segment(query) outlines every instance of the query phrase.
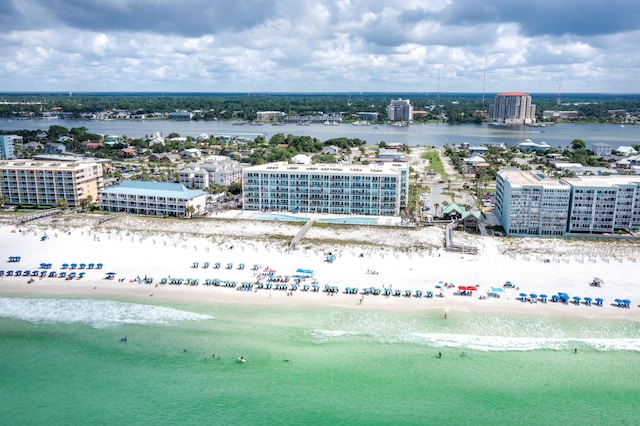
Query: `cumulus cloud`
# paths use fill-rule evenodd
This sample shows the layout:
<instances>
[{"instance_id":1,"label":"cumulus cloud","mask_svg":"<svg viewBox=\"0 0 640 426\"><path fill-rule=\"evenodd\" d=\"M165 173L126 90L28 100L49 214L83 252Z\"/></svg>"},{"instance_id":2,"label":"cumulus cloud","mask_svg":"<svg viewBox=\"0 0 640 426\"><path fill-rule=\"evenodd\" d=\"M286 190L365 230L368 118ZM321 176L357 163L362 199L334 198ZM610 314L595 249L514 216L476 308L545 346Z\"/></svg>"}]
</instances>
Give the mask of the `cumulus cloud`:
<instances>
[{"instance_id":1,"label":"cumulus cloud","mask_svg":"<svg viewBox=\"0 0 640 426\"><path fill-rule=\"evenodd\" d=\"M0 41L4 47L0 53L0 90L74 90L250 91L434 91L439 79L442 91L481 91L482 74L486 74L487 90L553 91L561 79L564 90L638 92L640 84L636 75L640 65L640 3L617 0L602 2L587 0L538 0L524 5L510 0L432 0L406 0L402 2L383 0L272 0L6 0L0 3Z\"/></svg>"}]
</instances>

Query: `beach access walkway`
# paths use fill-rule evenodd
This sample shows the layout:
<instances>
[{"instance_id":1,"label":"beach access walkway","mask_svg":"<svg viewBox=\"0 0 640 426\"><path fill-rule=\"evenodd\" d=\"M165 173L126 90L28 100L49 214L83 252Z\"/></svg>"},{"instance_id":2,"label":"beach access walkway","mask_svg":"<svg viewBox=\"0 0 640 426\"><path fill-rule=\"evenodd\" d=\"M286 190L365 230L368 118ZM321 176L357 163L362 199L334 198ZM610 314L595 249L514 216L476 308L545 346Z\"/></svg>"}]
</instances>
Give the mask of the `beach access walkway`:
<instances>
[{"instance_id":1,"label":"beach access walkway","mask_svg":"<svg viewBox=\"0 0 640 426\"><path fill-rule=\"evenodd\" d=\"M445 227L445 249L450 252L454 252L470 254L477 255L478 251L477 247L461 245L454 244L452 234L454 229L458 224L458 220L454 220Z\"/></svg>"},{"instance_id":2,"label":"beach access walkway","mask_svg":"<svg viewBox=\"0 0 640 426\"><path fill-rule=\"evenodd\" d=\"M62 210L57 208L53 208L55 209L50 209L43 211L29 214L15 219L13 222L14 225L17 225L28 222L45 217L51 216L62 212Z\"/></svg>"},{"instance_id":3,"label":"beach access walkway","mask_svg":"<svg viewBox=\"0 0 640 426\"><path fill-rule=\"evenodd\" d=\"M309 229L311 228L313 224L317 219L317 215L313 215L298 232L294 237L291 242L289 246L290 250L295 250L298 246L300 242Z\"/></svg>"}]
</instances>

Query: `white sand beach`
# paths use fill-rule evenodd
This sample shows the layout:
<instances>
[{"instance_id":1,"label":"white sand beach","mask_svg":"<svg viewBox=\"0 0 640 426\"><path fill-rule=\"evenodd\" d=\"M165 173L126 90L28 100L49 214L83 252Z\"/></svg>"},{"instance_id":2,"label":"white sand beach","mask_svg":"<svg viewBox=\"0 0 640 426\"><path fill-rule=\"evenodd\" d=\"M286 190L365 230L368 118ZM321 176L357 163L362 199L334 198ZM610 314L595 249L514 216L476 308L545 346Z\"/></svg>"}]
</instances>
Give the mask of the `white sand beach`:
<instances>
[{"instance_id":1,"label":"white sand beach","mask_svg":"<svg viewBox=\"0 0 640 426\"><path fill-rule=\"evenodd\" d=\"M210 302L261 304L320 304L365 309L440 310L444 313L459 310L487 310L596 317L640 319L640 290L636 284L640 261L640 246L632 241L478 237L466 234L455 234L456 241L479 247L479 255L446 252L442 247L443 229L438 227L420 229L371 226L315 226L307 233L298 250L290 251L287 247L302 225L270 221L238 220L221 216L212 220L175 220L121 216L99 224L100 215L65 214L14 226L7 215L0 225L0 269L6 272L0 279L0 294L71 297L95 297L137 300ZM276 276L295 276L297 269L313 270L313 277L303 280L301 285L317 279L320 292L265 290L240 291L236 289L203 285L207 278L241 282L256 282L256 272L251 270L254 264L274 270ZM6 276L8 270L42 270L40 263L52 263L51 271L61 272L62 263L103 263L103 269L75 269L86 274L82 279L36 278L29 284L26 277ZM519 293L552 295L563 292L571 296L569 303L521 302ZM343 294L345 287L370 287L400 289L403 296ZM161 278L199 279L199 285L159 285ZM573 303L573 296L605 299L602 307ZM405 290L434 291L436 298L404 297ZM492 287L502 288L507 281L514 284L496 297L483 298ZM456 295L459 286L477 286L470 296ZM614 299L632 300L631 308L619 308ZM337 286L341 291L333 295L323 292L325 285ZM324 254L327 250L338 255L334 263L326 262ZM595 276L605 281L602 287L589 286ZM8 263L10 256L21 256L20 263ZM153 284L138 283L136 279L153 278ZM106 272L115 272L115 280L105 280ZM222 263L220 269L212 269L216 262ZM205 262L211 263L207 270L202 267ZM454 288L441 288L446 284L453 284ZM243 270L237 269L240 263L246 264Z\"/></svg>"}]
</instances>

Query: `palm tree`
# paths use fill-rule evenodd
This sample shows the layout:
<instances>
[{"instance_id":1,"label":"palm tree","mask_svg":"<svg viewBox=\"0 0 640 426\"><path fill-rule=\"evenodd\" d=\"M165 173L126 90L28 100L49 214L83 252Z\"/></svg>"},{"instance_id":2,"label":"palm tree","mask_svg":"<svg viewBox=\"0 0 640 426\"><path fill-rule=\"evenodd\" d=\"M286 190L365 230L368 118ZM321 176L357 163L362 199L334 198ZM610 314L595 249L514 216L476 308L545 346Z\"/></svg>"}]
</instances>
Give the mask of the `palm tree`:
<instances>
[{"instance_id":1,"label":"palm tree","mask_svg":"<svg viewBox=\"0 0 640 426\"><path fill-rule=\"evenodd\" d=\"M0 207L4 207L5 204L9 201L9 197L5 195L1 195L3 196L0 196Z\"/></svg>"},{"instance_id":2,"label":"palm tree","mask_svg":"<svg viewBox=\"0 0 640 426\"><path fill-rule=\"evenodd\" d=\"M58 199L56 203L56 207L64 210L65 209L69 208L69 204L68 200L64 199Z\"/></svg>"},{"instance_id":3,"label":"palm tree","mask_svg":"<svg viewBox=\"0 0 640 426\"><path fill-rule=\"evenodd\" d=\"M185 207L185 214L187 218L191 218L196 209L195 208L194 206L190 205L189 205Z\"/></svg>"}]
</instances>

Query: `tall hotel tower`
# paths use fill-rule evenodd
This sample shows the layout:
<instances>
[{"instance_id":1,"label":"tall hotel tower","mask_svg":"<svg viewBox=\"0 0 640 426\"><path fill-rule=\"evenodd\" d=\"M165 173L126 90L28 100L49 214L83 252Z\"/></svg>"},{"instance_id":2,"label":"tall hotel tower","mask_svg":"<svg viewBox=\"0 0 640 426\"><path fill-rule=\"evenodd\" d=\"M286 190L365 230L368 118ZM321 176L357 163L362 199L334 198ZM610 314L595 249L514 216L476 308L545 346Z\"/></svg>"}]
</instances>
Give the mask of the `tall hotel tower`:
<instances>
[{"instance_id":1,"label":"tall hotel tower","mask_svg":"<svg viewBox=\"0 0 640 426\"><path fill-rule=\"evenodd\" d=\"M493 105L490 106L489 115L489 122L497 124L511 125L522 124L528 124L535 123L536 119L535 114L536 107L532 102L531 96L527 94L519 92L507 92L498 94L495 98Z\"/></svg>"}]
</instances>

